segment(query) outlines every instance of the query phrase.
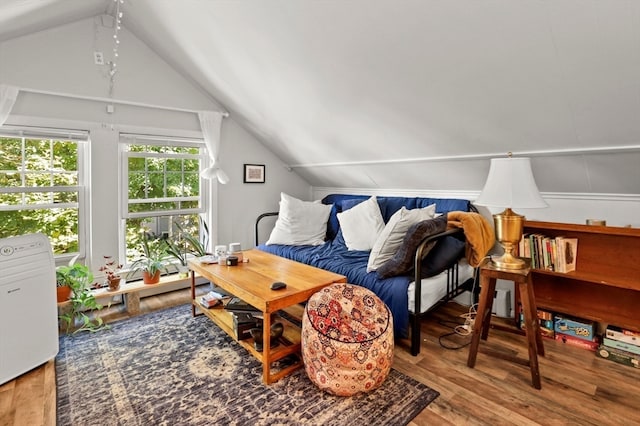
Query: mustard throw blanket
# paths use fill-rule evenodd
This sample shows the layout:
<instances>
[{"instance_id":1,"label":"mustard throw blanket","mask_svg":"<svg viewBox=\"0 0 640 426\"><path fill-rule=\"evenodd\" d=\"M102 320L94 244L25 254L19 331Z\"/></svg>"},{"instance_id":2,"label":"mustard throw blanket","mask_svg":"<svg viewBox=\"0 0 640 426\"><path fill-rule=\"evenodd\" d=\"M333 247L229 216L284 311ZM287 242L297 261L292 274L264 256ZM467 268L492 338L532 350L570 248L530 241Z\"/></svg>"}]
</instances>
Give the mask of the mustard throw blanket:
<instances>
[{"instance_id":1,"label":"mustard throw blanket","mask_svg":"<svg viewBox=\"0 0 640 426\"><path fill-rule=\"evenodd\" d=\"M472 212L453 211L448 213L447 220L448 220L447 229L459 228L463 229L466 239L465 255L469 264L473 267L477 267L494 245L495 241L495 236L494 231L491 225L483 216L478 213Z\"/></svg>"}]
</instances>

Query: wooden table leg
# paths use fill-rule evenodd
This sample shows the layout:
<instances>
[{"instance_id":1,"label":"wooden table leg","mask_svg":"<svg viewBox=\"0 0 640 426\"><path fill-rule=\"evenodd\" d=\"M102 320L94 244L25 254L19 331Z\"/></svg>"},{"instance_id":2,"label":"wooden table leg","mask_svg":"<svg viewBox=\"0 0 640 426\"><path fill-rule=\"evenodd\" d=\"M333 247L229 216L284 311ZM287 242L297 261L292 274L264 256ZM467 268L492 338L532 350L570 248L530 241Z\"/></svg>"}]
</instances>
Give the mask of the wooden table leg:
<instances>
[{"instance_id":1,"label":"wooden table leg","mask_svg":"<svg viewBox=\"0 0 640 426\"><path fill-rule=\"evenodd\" d=\"M535 332L537 351L538 355L543 356L545 355L544 345L543 344L542 335L540 331L540 320L537 315L537 306L535 298L532 280L531 274L530 273L527 279L527 284L529 303L531 307L531 312L533 313L535 321Z\"/></svg>"},{"instance_id":2,"label":"wooden table leg","mask_svg":"<svg viewBox=\"0 0 640 426\"><path fill-rule=\"evenodd\" d=\"M541 389L541 382L537 355L538 351L538 340L540 335L539 328L537 325L537 311L534 310L535 302L533 298L532 289L530 285L526 282L519 282L525 325L525 330L528 344L529 362L533 386L537 389Z\"/></svg>"},{"instance_id":3,"label":"wooden table leg","mask_svg":"<svg viewBox=\"0 0 640 426\"><path fill-rule=\"evenodd\" d=\"M491 278L481 272L480 280L481 290L479 304L473 329L472 336L467 365L473 369L475 365L480 338L486 340L488 336L488 331L491 318L491 312L493 300L493 296L495 292L496 280L495 278Z\"/></svg>"},{"instance_id":4,"label":"wooden table leg","mask_svg":"<svg viewBox=\"0 0 640 426\"><path fill-rule=\"evenodd\" d=\"M263 349L262 353L263 371L263 381L266 385L271 383L270 368L271 361L270 360L270 350L271 346L270 339L271 333L270 329L271 325L271 314L264 312L263 315Z\"/></svg>"},{"instance_id":5,"label":"wooden table leg","mask_svg":"<svg viewBox=\"0 0 640 426\"><path fill-rule=\"evenodd\" d=\"M192 299L191 307L192 317L196 317L196 307L194 303L193 302L195 299L195 271L191 270L191 285L190 289L191 291L191 301Z\"/></svg>"}]
</instances>

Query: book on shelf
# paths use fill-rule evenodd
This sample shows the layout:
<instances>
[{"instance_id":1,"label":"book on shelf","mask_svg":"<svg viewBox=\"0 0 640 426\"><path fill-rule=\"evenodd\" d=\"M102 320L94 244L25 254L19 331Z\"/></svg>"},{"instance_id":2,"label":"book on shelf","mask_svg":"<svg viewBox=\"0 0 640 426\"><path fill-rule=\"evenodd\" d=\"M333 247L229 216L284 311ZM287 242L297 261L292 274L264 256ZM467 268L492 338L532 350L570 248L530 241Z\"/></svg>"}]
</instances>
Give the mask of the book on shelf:
<instances>
[{"instance_id":1,"label":"book on shelf","mask_svg":"<svg viewBox=\"0 0 640 426\"><path fill-rule=\"evenodd\" d=\"M575 271L576 267L578 239L563 236L551 237L537 233L524 234L519 244L519 255L522 257L527 257L531 259L531 266L535 269L541 269L565 273Z\"/></svg>"},{"instance_id":2,"label":"book on shelf","mask_svg":"<svg viewBox=\"0 0 640 426\"><path fill-rule=\"evenodd\" d=\"M557 270L559 272L565 273L575 271L576 267L577 254L578 238L573 238L561 237L559 242L559 246L558 250L560 254L559 258L561 262Z\"/></svg>"},{"instance_id":3,"label":"book on shelf","mask_svg":"<svg viewBox=\"0 0 640 426\"><path fill-rule=\"evenodd\" d=\"M634 345L640 348L640 332L636 332L628 330L615 326L609 325L604 333L606 338L621 342L627 344Z\"/></svg>"},{"instance_id":4,"label":"book on shelf","mask_svg":"<svg viewBox=\"0 0 640 426\"><path fill-rule=\"evenodd\" d=\"M609 347L605 345L600 345L595 353L600 357L625 365L637 368L640 368L640 356L633 353L618 349Z\"/></svg>"},{"instance_id":5,"label":"book on shelf","mask_svg":"<svg viewBox=\"0 0 640 426\"><path fill-rule=\"evenodd\" d=\"M617 340L606 337L604 337L602 343L607 346L613 348L625 351L632 353L636 355L640 355L640 346L622 341Z\"/></svg>"}]
</instances>

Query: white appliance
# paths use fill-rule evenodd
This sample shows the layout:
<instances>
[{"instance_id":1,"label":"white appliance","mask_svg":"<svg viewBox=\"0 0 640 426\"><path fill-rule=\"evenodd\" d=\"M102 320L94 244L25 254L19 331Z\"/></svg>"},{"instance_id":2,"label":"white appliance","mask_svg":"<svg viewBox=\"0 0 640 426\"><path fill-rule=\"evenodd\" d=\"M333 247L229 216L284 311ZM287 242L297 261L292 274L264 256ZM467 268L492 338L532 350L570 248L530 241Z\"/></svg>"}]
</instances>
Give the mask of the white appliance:
<instances>
[{"instance_id":1,"label":"white appliance","mask_svg":"<svg viewBox=\"0 0 640 426\"><path fill-rule=\"evenodd\" d=\"M0 239L0 385L7 382L55 357L58 352L58 335L55 265L51 246L47 237L41 233Z\"/></svg>"},{"instance_id":2,"label":"white appliance","mask_svg":"<svg viewBox=\"0 0 640 426\"><path fill-rule=\"evenodd\" d=\"M492 313L499 317L508 318L513 316L511 309L511 293L509 289L496 289L495 291L493 303L492 308Z\"/></svg>"}]
</instances>

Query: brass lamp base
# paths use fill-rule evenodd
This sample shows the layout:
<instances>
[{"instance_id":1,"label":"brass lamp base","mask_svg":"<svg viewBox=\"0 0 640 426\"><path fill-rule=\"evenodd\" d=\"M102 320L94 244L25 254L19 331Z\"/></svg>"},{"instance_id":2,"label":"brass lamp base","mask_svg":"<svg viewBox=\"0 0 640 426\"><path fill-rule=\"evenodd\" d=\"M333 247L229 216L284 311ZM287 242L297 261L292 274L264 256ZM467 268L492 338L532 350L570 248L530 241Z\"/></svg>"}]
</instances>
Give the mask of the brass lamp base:
<instances>
[{"instance_id":1,"label":"brass lamp base","mask_svg":"<svg viewBox=\"0 0 640 426\"><path fill-rule=\"evenodd\" d=\"M524 220L524 216L516 214L509 207L501 213L493 215L495 227L496 239L504 249L504 254L497 258L492 258L492 262L496 267L511 270L523 269L527 266L524 261L514 256L514 252L522 237Z\"/></svg>"}]
</instances>

